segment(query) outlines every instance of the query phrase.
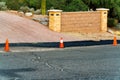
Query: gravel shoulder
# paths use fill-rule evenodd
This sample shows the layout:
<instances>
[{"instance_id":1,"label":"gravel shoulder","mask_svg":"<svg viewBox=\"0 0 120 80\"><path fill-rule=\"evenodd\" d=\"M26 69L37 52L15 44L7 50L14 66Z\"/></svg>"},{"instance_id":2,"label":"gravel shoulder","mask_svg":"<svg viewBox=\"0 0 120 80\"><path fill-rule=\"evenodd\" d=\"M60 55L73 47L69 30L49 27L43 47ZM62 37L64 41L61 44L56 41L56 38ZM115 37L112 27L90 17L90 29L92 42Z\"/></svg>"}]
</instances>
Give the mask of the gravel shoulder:
<instances>
[{"instance_id":1,"label":"gravel shoulder","mask_svg":"<svg viewBox=\"0 0 120 80\"><path fill-rule=\"evenodd\" d=\"M79 38L81 39L79 40L91 40L95 41L106 40L113 40L114 36L114 35L108 32L104 32L96 33L84 33L70 32L66 32L63 34L66 34L78 37ZM120 36L116 35L118 37L116 38L120 40Z\"/></svg>"}]
</instances>

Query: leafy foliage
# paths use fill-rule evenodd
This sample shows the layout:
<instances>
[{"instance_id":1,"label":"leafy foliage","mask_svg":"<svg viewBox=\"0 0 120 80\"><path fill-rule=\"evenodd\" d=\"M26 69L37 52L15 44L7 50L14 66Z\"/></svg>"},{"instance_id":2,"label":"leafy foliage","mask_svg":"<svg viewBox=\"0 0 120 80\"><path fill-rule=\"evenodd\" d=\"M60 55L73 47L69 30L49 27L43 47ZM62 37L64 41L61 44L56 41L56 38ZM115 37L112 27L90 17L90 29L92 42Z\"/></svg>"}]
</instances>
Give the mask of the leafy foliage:
<instances>
[{"instance_id":1,"label":"leafy foliage","mask_svg":"<svg viewBox=\"0 0 120 80\"><path fill-rule=\"evenodd\" d=\"M115 27L118 23L118 21L116 19L112 18L108 18L108 24L106 24L110 27Z\"/></svg>"},{"instance_id":2,"label":"leafy foliage","mask_svg":"<svg viewBox=\"0 0 120 80\"><path fill-rule=\"evenodd\" d=\"M0 2L0 10L7 10L6 2Z\"/></svg>"},{"instance_id":3,"label":"leafy foliage","mask_svg":"<svg viewBox=\"0 0 120 80\"><path fill-rule=\"evenodd\" d=\"M49 8L54 7L56 9L62 9L64 11L81 11L88 10L88 6L85 4L84 3L82 0L58 0L60 1L56 0L47 0L47 9L51 9Z\"/></svg>"},{"instance_id":4,"label":"leafy foliage","mask_svg":"<svg viewBox=\"0 0 120 80\"><path fill-rule=\"evenodd\" d=\"M28 6L30 8L34 8L35 10L40 9L41 9L41 13L44 14L47 12L45 11L52 8L59 9L60 9L64 11L84 11L89 9L96 10L96 8L106 8L110 9L109 12L109 18L115 18L119 20L120 22L120 0L0 0L0 2L6 2L6 6L10 9L19 10L21 6Z\"/></svg>"},{"instance_id":5,"label":"leafy foliage","mask_svg":"<svg viewBox=\"0 0 120 80\"><path fill-rule=\"evenodd\" d=\"M29 11L29 7L27 6L24 6L20 7L20 10L24 12L25 13Z\"/></svg>"},{"instance_id":6,"label":"leafy foliage","mask_svg":"<svg viewBox=\"0 0 120 80\"><path fill-rule=\"evenodd\" d=\"M70 1L65 8L64 10L67 11L83 11L88 10L87 4L86 6L81 0L73 0L70 4ZM74 5L74 6L73 7L73 5Z\"/></svg>"},{"instance_id":7,"label":"leafy foliage","mask_svg":"<svg viewBox=\"0 0 120 80\"><path fill-rule=\"evenodd\" d=\"M115 18L119 20L120 22L120 0L81 0L87 5L88 5L89 8L95 10L97 8L101 8L99 7L111 9L109 11L109 17L111 18Z\"/></svg>"}]
</instances>

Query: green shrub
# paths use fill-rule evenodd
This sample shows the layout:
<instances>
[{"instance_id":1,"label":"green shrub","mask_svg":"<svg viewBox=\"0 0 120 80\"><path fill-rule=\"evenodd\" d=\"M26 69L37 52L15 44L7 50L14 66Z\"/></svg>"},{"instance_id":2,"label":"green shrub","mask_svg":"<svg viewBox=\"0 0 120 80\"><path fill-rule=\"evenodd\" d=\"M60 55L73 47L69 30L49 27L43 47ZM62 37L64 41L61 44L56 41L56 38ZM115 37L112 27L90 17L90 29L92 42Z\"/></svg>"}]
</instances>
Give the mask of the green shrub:
<instances>
[{"instance_id":1,"label":"green shrub","mask_svg":"<svg viewBox=\"0 0 120 80\"><path fill-rule=\"evenodd\" d=\"M35 11L34 8L29 8L29 12L35 13L33 12Z\"/></svg>"},{"instance_id":2,"label":"green shrub","mask_svg":"<svg viewBox=\"0 0 120 80\"><path fill-rule=\"evenodd\" d=\"M7 10L6 2L0 2L0 10Z\"/></svg>"},{"instance_id":3,"label":"green shrub","mask_svg":"<svg viewBox=\"0 0 120 80\"><path fill-rule=\"evenodd\" d=\"M34 14L41 14L41 9L37 9L35 12L34 10Z\"/></svg>"},{"instance_id":4,"label":"green shrub","mask_svg":"<svg viewBox=\"0 0 120 80\"><path fill-rule=\"evenodd\" d=\"M118 23L115 27L115 28L120 30L120 23Z\"/></svg>"},{"instance_id":5,"label":"green shrub","mask_svg":"<svg viewBox=\"0 0 120 80\"><path fill-rule=\"evenodd\" d=\"M29 7L27 6L24 6L20 7L20 10L24 12L24 13L29 12Z\"/></svg>"},{"instance_id":6,"label":"green shrub","mask_svg":"<svg viewBox=\"0 0 120 80\"><path fill-rule=\"evenodd\" d=\"M108 18L108 24L107 22L108 27L114 27L118 24L118 20L113 18Z\"/></svg>"}]
</instances>

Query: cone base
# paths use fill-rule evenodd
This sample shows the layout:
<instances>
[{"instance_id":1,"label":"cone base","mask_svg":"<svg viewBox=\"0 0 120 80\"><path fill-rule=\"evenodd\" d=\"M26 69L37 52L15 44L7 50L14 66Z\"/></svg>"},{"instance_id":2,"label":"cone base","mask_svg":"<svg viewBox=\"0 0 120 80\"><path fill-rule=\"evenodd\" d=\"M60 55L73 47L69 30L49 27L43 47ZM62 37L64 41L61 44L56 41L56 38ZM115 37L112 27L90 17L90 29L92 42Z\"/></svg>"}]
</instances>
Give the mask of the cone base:
<instances>
[{"instance_id":1,"label":"cone base","mask_svg":"<svg viewBox=\"0 0 120 80\"><path fill-rule=\"evenodd\" d=\"M118 38L114 37L113 44L113 46L117 46L117 39Z\"/></svg>"},{"instance_id":2,"label":"cone base","mask_svg":"<svg viewBox=\"0 0 120 80\"><path fill-rule=\"evenodd\" d=\"M4 51L9 52L10 48L9 50L9 43L8 39L7 39L5 44Z\"/></svg>"},{"instance_id":3,"label":"cone base","mask_svg":"<svg viewBox=\"0 0 120 80\"><path fill-rule=\"evenodd\" d=\"M64 44L62 42L59 46L59 48L64 48Z\"/></svg>"}]
</instances>

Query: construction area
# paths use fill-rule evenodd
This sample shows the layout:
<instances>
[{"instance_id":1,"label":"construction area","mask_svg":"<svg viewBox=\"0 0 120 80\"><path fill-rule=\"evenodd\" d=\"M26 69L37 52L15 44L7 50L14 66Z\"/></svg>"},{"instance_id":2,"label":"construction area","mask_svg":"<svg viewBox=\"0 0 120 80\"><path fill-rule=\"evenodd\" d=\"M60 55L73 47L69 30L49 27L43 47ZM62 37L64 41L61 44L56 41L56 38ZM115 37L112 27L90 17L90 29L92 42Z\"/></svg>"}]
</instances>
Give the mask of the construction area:
<instances>
[{"instance_id":1,"label":"construction area","mask_svg":"<svg viewBox=\"0 0 120 80\"><path fill-rule=\"evenodd\" d=\"M120 63L119 65L120 57L119 51L120 49L120 45L117 43L120 43L120 37L116 35L116 31L114 32L113 30L109 29L105 32L84 33L78 32L57 32L49 29L49 27L35 21L28 17L17 15L19 14L14 14L10 12L0 12L0 65L0 80L87 80L85 79L94 80L113 80L115 79L120 80L119 73L120 75L119 71ZM30 16L32 17L35 18L35 14L34 16Z\"/></svg>"},{"instance_id":2,"label":"construction area","mask_svg":"<svg viewBox=\"0 0 120 80\"><path fill-rule=\"evenodd\" d=\"M31 18L25 17L18 15L15 14L10 12L2 12L1 10L0 15L0 35L1 33L0 37L0 39L1 37L0 42L2 45L3 47L3 45L6 41L7 38L9 41L9 43L16 43L18 46L18 44L22 44L27 43L31 46L31 44L35 43L35 45L38 45L38 42L40 46L42 44L45 48L45 45L41 43L43 43L47 44L48 47L52 45L54 43L59 42L61 37L63 38L63 41L67 43L72 42L69 46L75 45L79 46L81 42L83 45L83 42L86 41L98 41L98 42L102 40L113 40L114 35L111 33L115 33L113 32L115 31L109 30L109 32L105 31L107 32L99 32L89 33L91 32L87 33L73 32L56 32L49 29L48 26L43 25L38 22L32 20ZM118 37L117 35L117 39L120 39L119 35ZM32 16L33 19L36 16ZM77 43L78 41L79 43L79 44ZM85 46L86 44L86 43L84 44Z\"/></svg>"},{"instance_id":3,"label":"construction area","mask_svg":"<svg viewBox=\"0 0 120 80\"><path fill-rule=\"evenodd\" d=\"M50 30L45 26L41 24L39 24L39 23L29 19L18 16L10 13L4 12L0 12L0 34L1 34L0 36L1 40L0 38L0 43L4 43L6 39L10 39L8 40L12 43L24 43L28 42L26 43L39 42L55 42L59 41L60 37L64 37L64 40L67 41L75 40L79 40L78 38L67 35L60 33L54 32Z\"/></svg>"}]
</instances>

